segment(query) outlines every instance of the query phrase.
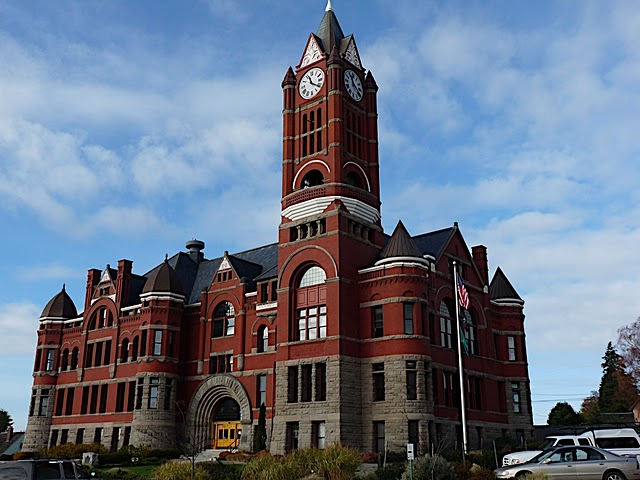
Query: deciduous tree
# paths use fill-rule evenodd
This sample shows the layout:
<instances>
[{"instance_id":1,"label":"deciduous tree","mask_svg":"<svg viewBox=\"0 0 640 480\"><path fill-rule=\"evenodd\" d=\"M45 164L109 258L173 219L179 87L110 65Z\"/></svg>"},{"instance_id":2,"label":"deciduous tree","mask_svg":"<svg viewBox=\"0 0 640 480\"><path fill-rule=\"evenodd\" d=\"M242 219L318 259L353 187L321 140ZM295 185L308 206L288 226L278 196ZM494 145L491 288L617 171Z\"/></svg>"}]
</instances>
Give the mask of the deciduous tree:
<instances>
[{"instance_id":1,"label":"deciduous tree","mask_svg":"<svg viewBox=\"0 0 640 480\"><path fill-rule=\"evenodd\" d=\"M577 425L581 423L581 419L580 416L568 402L559 402L550 410L548 417L547 424L551 426L556 426Z\"/></svg>"},{"instance_id":2,"label":"deciduous tree","mask_svg":"<svg viewBox=\"0 0 640 480\"><path fill-rule=\"evenodd\" d=\"M636 381L636 385L640 378L640 316L634 322L619 329L618 332L618 337L617 346L624 361L628 371Z\"/></svg>"},{"instance_id":3,"label":"deciduous tree","mask_svg":"<svg viewBox=\"0 0 640 480\"><path fill-rule=\"evenodd\" d=\"M2 409L0 409L0 432L2 432L6 431L9 427L13 425L13 420L6 410Z\"/></svg>"}]
</instances>

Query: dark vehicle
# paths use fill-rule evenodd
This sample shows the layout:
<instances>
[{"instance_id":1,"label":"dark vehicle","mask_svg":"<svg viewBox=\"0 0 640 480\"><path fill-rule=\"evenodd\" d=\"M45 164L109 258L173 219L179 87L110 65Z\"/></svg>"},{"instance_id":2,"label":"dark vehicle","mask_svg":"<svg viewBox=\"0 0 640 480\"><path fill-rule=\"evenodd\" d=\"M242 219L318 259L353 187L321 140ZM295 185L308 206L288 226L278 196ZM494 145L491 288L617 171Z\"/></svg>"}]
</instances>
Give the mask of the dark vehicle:
<instances>
[{"instance_id":1,"label":"dark vehicle","mask_svg":"<svg viewBox=\"0 0 640 480\"><path fill-rule=\"evenodd\" d=\"M0 463L0 480L89 480L91 477L85 468L69 460L17 460Z\"/></svg>"},{"instance_id":2,"label":"dark vehicle","mask_svg":"<svg viewBox=\"0 0 640 480\"><path fill-rule=\"evenodd\" d=\"M574 446L572 447L560 447L550 450L541 453L526 463L506 466L495 470L496 477L500 480L519 478L531 473L542 473L552 480L640 480L640 466L636 457L622 457L608 451L596 447L586 446Z\"/></svg>"}]
</instances>

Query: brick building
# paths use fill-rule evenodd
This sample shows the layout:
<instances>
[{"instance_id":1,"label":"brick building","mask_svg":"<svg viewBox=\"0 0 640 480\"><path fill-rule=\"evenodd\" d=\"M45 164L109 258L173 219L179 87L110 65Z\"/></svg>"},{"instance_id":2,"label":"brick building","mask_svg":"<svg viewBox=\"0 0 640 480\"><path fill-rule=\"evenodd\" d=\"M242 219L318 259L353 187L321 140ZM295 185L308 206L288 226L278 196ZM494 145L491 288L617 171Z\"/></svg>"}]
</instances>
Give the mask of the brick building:
<instances>
[{"instance_id":1,"label":"brick building","mask_svg":"<svg viewBox=\"0 0 640 480\"><path fill-rule=\"evenodd\" d=\"M283 97L282 211L276 243L207 260L203 241L190 240L185 248L144 275L134 274L130 260L119 260L117 268L89 269L82 314L64 289L45 306L39 324L32 394L24 450L59 444L100 442L113 450L127 444L170 447L186 435L201 448L252 448L262 403L265 407L267 444L272 453L339 442L365 451L400 450L410 441L420 450L461 441L461 431L453 268L457 268L470 297L470 308L463 311L469 351L463 358L467 429L472 450L499 436L533 437L522 300L499 267L490 282L486 248L480 244L469 249L457 225L412 237L400 221L390 236L381 229L376 87L372 73L363 68L354 36L345 36L329 3L316 34L309 35L297 68L289 68L282 83Z\"/></svg>"}]
</instances>

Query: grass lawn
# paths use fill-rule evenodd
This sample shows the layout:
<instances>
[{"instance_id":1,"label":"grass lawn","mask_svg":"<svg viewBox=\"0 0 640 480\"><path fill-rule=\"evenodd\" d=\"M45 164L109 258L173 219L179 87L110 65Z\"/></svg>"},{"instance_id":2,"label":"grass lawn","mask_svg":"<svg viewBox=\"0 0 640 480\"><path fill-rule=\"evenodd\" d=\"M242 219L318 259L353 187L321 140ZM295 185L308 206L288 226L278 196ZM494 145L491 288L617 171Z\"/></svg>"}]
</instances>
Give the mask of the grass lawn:
<instances>
[{"instance_id":1,"label":"grass lawn","mask_svg":"<svg viewBox=\"0 0 640 480\"><path fill-rule=\"evenodd\" d=\"M117 469L125 471L133 475L150 478L155 470L160 466L158 465L136 465L132 466L112 467L107 467L101 468L99 467L94 470L97 478L102 478L103 471L106 473L113 469Z\"/></svg>"}]
</instances>

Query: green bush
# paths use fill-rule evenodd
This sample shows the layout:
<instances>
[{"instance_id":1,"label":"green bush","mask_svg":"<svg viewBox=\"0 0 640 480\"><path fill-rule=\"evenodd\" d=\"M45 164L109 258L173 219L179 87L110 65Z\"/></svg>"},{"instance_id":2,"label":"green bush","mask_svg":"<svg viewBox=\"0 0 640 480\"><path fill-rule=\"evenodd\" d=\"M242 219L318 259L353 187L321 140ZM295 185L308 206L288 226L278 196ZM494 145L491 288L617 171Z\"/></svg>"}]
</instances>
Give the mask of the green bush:
<instances>
[{"instance_id":1,"label":"green bush","mask_svg":"<svg viewBox=\"0 0 640 480\"><path fill-rule=\"evenodd\" d=\"M107 470L101 470L97 477L103 480L146 480L146 477L135 474L121 468L115 467Z\"/></svg>"},{"instance_id":2,"label":"green bush","mask_svg":"<svg viewBox=\"0 0 640 480\"><path fill-rule=\"evenodd\" d=\"M545 474L541 472L538 472L534 473L530 473L523 476L520 480L547 480L549 477Z\"/></svg>"},{"instance_id":3,"label":"green bush","mask_svg":"<svg viewBox=\"0 0 640 480\"><path fill-rule=\"evenodd\" d=\"M316 450L319 454L319 469L314 473L317 473L326 480L348 480L354 478L357 470L362 462L360 453L355 450L338 445L333 445L323 450Z\"/></svg>"},{"instance_id":4,"label":"green bush","mask_svg":"<svg viewBox=\"0 0 640 480\"><path fill-rule=\"evenodd\" d=\"M167 448L165 449L153 449L149 451L147 457L152 457L156 458L160 460L165 460L176 459L180 457L181 453L179 449L173 448Z\"/></svg>"},{"instance_id":5,"label":"green bush","mask_svg":"<svg viewBox=\"0 0 640 480\"><path fill-rule=\"evenodd\" d=\"M83 453L88 452L101 453L105 451L104 447L100 443L84 444L77 444L65 443L67 444L62 444L49 448L43 448L40 453L41 458L51 458L74 459L82 458Z\"/></svg>"},{"instance_id":6,"label":"green bush","mask_svg":"<svg viewBox=\"0 0 640 480\"><path fill-rule=\"evenodd\" d=\"M191 464L188 462L173 462L169 461L161 465L154 471L153 478L155 480L191 480ZM209 480L207 473L201 466L197 465L195 467L195 480Z\"/></svg>"},{"instance_id":7,"label":"green bush","mask_svg":"<svg viewBox=\"0 0 640 480\"><path fill-rule=\"evenodd\" d=\"M122 449L116 452L106 452L98 454L98 464L101 466L116 466L129 465L131 462L131 457L128 451Z\"/></svg>"},{"instance_id":8,"label":"green bush","mask_svg":"<svg viewBox=\"0 0 640 480\"><path fill-rule=\"evenodd\" d=\"M457 480L451 464L443 457L439 455L428 455L417 457L413 463L413 480ZM408 469L403 473L402 480L409 480L410 473Z\"/></svg>"},{"instance_id":9,"label":"green bush","mask_svg":"<svg viewBox=\"0 0 640 480\"><path fill-rule=\"evenodd\" d=\"M241 478L244 465L234 464L212 463L207 462L200 465L206 472L210 479L215 480L240 480Z\"/></svg>"},{"instance_id":10,"label":"green bush","mask_svg":"<svg viewBox=\"0 0 640 480\"><path fill-rule=\"evenodd\" d=\"M258 455L247 463L242 472L242 480L284 480L297 479L306 476L307 473L296 471L291 463L282 458L274 457L268 454Z\"/></svg>"},{"instance_id":11,"label":"green bush","mask_svg":"<svg viewBox=\"0 0 640 480\"><path fill-rule=\"evenodd\" d=\"M378 480L400 480L406 468L408 471L408 465L401 463L393 463L391 464L387 464L387 466L379 468L375 471L375 475Z\"/></svg>"}]
</instances>

